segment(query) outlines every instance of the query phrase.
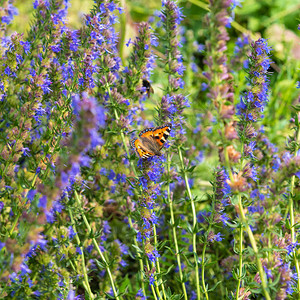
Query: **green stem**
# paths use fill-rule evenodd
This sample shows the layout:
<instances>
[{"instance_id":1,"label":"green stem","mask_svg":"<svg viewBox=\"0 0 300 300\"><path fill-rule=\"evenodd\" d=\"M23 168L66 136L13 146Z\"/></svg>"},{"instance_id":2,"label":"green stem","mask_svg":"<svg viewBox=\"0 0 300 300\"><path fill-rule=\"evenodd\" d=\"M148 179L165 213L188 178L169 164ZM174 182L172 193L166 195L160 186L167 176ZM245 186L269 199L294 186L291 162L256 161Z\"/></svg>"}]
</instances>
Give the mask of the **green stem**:
<instances>
[{"instance_id":1,"label":"green stem","mask_svg":"<svg viewBox=\"0 0 300 300\"><path fill-rule=\"evenodd\" d=\"M176 253L175 254L177 259L177 263L179 270L180 281L181 281L184 298L186 300L188 299L186 289L185 284L183 280L183 275L181 265L181 258L180 256L178 244L175 223L172 198L170 192L170 182L168 182L167 188L168 200L170 209L171 219L171 225L173 233L175 248ZM167 156L167 167L168 177L168 181L170 181L170 155L168 151Z\"/></svg>"},{"instance_id":2,"label":"green stem","mask_svg":"<svg viewBox=\"0 0 300 300\"><path fill-rule=\"evenodd\" d=\"M190 188L187 175L185 169L184 163L182 155L181 149L178 145L178 151L179 157L181 164L182 170L184 174L184 178L188 194L189 199L191 203L192 212L193 216L193 235L192 233L193 248L195 264L196 287L197 291L197 299L200 300L200 289L199 272L198 259L197 254L196 239L196 235L195 228L197 223L197 219L195 205L193 197ZM204 289L204 293L206 293L206 289Z\"/></svg>"},{"instance_id":3,"label":"green stem","mask_svg":"<svg viewBox=\"0 0 300 300\"><path fill-rule=\"evenodd\" d=\"M156 226L157 225L153 224L153 229L154 241L154 245L157 250L157 239ZM159 260L157 256L156 258L156 267L159 274L161 273ZM166 297L165 290L163 282L161 283L163 295L164 299L164 300L168 299Z\"/></svg>"},{"instance_id":4,"label":"green stem","mask_svg":"<svg viewBox=\"0 0 300 300\"><path fill-rule=\"evenodd\" d=\"M209 299L208 294L205 283L205 254L207 243L208 242L205 242L203 247L202 256L202 260L201 264L202 268L201 271L202 281L202 285L206 300L208 300ZM208 232L209 234L210 229L209 228ZM210 228L212 226L208 227Z\"/></svg>"},{"instance_id":5,"label":"green stem","mask_svg":"<svg viewBox=\"0 0 300 300\"><path fill-rule=\"evenodd\" d=\"M158 284L157 280L157 276L156 275L156 280L154 282L156 293L158 297L158 299L161 299L161 296ZM147 264L148 266L150 265L148 264ZM153 265L154 267L154 264Z\"/></svg>"},{"instance_id":6,"label":"green stem","mask_svg":"<svg viewBox=\"0 0 300 300\"><path fill-rule=\"evenodd\" d=\"M241 284L242 276L243 258L243 228L241 223L240 229L239 244L239 265L238 282L236 292L236 300L239 300L239 295ZM239 198L241 198L241 196L239 193Z\"/></svg>"},{"instance_id":7,"label":"green stem","mask_svg":"<svg viewBox=\"0 0 300 300\"><path fill-rule=\"evenodd\" d=\"M157 300L157 297L155 291L154 286L150 284L150 285L152 292L153 295L155 300ZM148 262L146 259L146 264L148 272L150 272L150 267ZM158 290L158 295L160 300L160 294Z\"/></svg>"},{"instance_id":8,"label":"green stem","mask_svg":"<svg viewBox=\"0 0 300 300\"><path fill-rule=\"evenodd\" d=\"M291 181L289 200L289 209L290 217L291 237L292 243L295 244L296 240L295 235L296 237L295 229L294 208L293 198L295 197L294 193L295 175L293 175ZM300 297L300 273L299 262L297 258L297 255L295 250L293 250L293 257L296 270L297 274L297 288L299 299ZM296 158L298 151L299 147L298 147L300 139L300 129L299 127L297 128L296 145L294 155Z\"/></svg>"},{"instance_id":9,"label":"green stem","mask_svg":"<svg viewBox=\"0 0 300 300\"><path fill-rule=\"evenodd\" d=\"M263 291L264 295L267 300L271 300L267 287L266 279L264 271L262 265L259 255L259 253L256 242L251 229L249 225L248 224L246 217L244 213L244 209L242 203L241 198L240 196L238 204L240 213L240 214L242 221L243 222L249 237L251 245L255 254L257 262L257 265L261 281Z\"/></svg>"},{"instance_id":10,"label":"green stem","mask_svg":"<svg viewBox=\"0 0 300 300\"><path fill-rule=\"evenodd\" d=\"M144 296L147 297L146 294L144 283L144 278L143 274L144 266L143 261L139 253L138 252L138 256L140 267L141 283ZM133 229L133 225L131 217L132 216L128 216L128 221L131 228ZM138 247L138 243L136 239L136 235L134 238L134 243L136 247L137 249Z\"/></svg>"},{"instance_id":11,"label":"green stem","mask_svg":"<svg viewBox=\"0 0 300 300\"><path fill-rule=\"evenodd\" d=\"M242 204L241 195L239 195L238 202L239 209L240 211L240 215L242 222L243 222L249 237L251 245L255 254L257 262L257 265L261 281L263 292L267 300L271 300L267 287L265 275L260 258L259 257L259 253L255 239L251 229L249 225L248 224L247 219L245 215L243 206ZM233 177L232 172L230 166L227 149L225 147L224 152L226 165L229 175L231 181L233 182Z\"/></svg>"},{"instance_id":12,"label":"green stem","mask_svg":"<svg viewBox=\"0 0 300 300\"><path fill-rule=\"evenodd\" d=\"M88 279L87 271L85 263L84 252L82 251L84 251L82 246L80 246L81 242L79 238L78 234L74 220L71 208L69 208L69 213L72 225L74 228L75 237L77 244L80 248L81 252L82 266L84 277L84 286L88 294L90 299L94 299L94 296L91 290Z\"/></svg>"},{"instance_id":13,"label":"green stem","mask_svg":"<svg viewBox=\"0 0 300 300\"><path fill-rule=\"evenodd\" d=\"M106 260L100 248L99 247L97 242L95 238L93 236L92 241L97 251L105 265L106 270L110 279L111 286L116 299L118 300L121 298L117 295L117 291L116 289L111 271L109 265ZM80 209L82 218L83 218L85 224L89 234L93 231L92 230L88 221L81 206L81 202L79 198L79 196L76 190L75 189L74 195L75 193L75 198L76 202Z\"/></svg>"}]
</instances>

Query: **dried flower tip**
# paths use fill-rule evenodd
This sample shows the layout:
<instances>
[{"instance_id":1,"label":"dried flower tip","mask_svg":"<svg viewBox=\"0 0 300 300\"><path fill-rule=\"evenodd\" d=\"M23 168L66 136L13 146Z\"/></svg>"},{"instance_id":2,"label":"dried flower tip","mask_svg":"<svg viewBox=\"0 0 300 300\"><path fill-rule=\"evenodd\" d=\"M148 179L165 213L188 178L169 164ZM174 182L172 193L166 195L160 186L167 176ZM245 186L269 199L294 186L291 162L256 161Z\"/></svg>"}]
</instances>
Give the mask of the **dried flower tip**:
<instances>
[{"instance_id":1,"label":"dried flower tip","mask_svg":"<svg viewBox=\"0 0 300 300\"><path fill-rule=\"evenodd\" d=\"M235 113L235 107L232 105L222 105L222 108L220 114L221 114L221 118L226 119L231 119L232 117Z\"/></svg>"},{"instance_id":2,"label":"dried flower tip","mask_svg":"<svg viewBox=\"0 0 300 300\"><path fill-rule=\"evenodd\" d=\"M237 163L241 156L240 152L236 151L233 146L234 145L229 145L231 146L227 146L226 151L227 149L228 156L230 161Z\"/></svg>"},{"instance_id":3,"label":"dried flower tip","mask_svg":"<svg viewBox=\"0 0 300 300\"><path fill-rule=\"evenodd\" d=\"M248 184L246 178L243 177L241 172L237 173L239 174L233 174L232 179L227 179L227 182L233 191L237 191L242 192L247 190L248 188Z\"/></svg>"},{"instance_id":4,"label":"dried flower tip","mask_svg":"<svg viewBox=\"0 0 300 300\"><path fill-rule=\"evenodd\" d=\"M225 137L229 140L238 139L238 134L235 128L236 124L236 122L231 122L228 124L226 124L225 129Z\"/></svg>"}]
</instances>

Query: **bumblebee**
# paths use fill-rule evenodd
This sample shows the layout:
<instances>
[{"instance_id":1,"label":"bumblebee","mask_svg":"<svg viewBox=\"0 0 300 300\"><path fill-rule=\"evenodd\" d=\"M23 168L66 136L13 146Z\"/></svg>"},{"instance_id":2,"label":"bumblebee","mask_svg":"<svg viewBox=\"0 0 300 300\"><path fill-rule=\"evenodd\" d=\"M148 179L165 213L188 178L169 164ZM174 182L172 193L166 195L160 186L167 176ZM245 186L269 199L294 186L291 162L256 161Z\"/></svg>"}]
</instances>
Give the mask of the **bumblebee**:
<instances>
[{"instance_id":1,"label":"bumblebee","mask_svg":"<svg viewBox=\"0 0 300 300\"><path fill-rule=\"evenodd\" d=\"M153 95L154 91L149 81L145 79L142 80L142 85L145 89L145 92L141 92L142 94L146 93L148 98L149 98L151 93L152 93Z\"/></svg>"}]
</instances>

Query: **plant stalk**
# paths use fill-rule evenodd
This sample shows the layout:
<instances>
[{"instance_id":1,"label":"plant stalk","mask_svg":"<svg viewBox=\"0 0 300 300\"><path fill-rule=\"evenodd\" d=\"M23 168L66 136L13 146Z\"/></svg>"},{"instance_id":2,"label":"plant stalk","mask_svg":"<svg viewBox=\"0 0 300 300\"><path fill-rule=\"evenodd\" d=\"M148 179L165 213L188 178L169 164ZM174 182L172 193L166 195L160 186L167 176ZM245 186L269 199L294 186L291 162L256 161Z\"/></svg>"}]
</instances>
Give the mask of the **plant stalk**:
<instances>
[{"instance_id":1,"label":"plant stalk","mask_svg":"<svg viewBox=\"0 0 300 300\"><path fill-rule=\"evenodd\" d=\"M178 151L179 157L181 164L182 170L184 173L184 178L188 194L189 199L191 203L192 212L193 216L193 232L192 236L193 248L195 264L196 287L197 293L197 299L199 300L201 299L199 274L199 268L198 263L199 265L197 254L196 239L196 235L195 228L197 223L197 219L195 205L193 197L190 188L187 175L186 173L184 164L182 154L180 147L177 147ZM206 294L207 293L206 288L204 288L204 293Z\"/></svg>"},{"instance_id":2,"label":"plant stalk","mask_svg":"<svg viewBox=\"0 0 300 300\"><path fill-rule=\"evenodd\" d=\"M117 291L115 286L114 281L109 265L106 260L95 238L93 236L92 241L97 251L105 265L106 270L110 279L111 286L116 299L118 300L122 299L117 295ZM83 209L81 205L81 200L80 202L79 196L76 190L74 192L76 202L80 209L82 218L83 218L85 224L89 234L92 232L90 225L84 213Z\"/></svg>"}]
</instances>

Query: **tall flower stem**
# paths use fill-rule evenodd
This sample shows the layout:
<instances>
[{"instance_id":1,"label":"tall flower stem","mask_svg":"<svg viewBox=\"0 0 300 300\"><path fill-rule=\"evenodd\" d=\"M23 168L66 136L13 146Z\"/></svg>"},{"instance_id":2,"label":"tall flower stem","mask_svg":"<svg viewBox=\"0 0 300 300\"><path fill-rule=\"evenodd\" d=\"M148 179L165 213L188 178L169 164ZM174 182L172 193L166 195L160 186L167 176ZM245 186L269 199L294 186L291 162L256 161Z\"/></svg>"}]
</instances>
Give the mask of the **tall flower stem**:
<instances>
[{"instance_id":1,"label":"tall flower stem","mask_svg":"<svg viewBox=\"0 0 300 300\"><path fill-rule=\"evenodd\" d=\"M140 266L141 283L144 296L146 297L146 293L145 288L143 275L144 265L143 261L139 253L138 254L138 258ZM133 229L133 224L131 216L128 216L128 221L131 229L132 227ZM137 249L138 247L138 243L136 237L134 237L134 245L135 245Z\"/></svg>"},{"instance_id":2,"label":"tall flower stem","mask_svg":"<svg viewBox=\"0 0 300 300\"><path fill-rule=\"evenodd\" d=\"M106 260L95 238L93 236L92 241L95 247L105 266L105 268L109 276L112 289L116 299L118 300L122 299L117 295L117 291L115 286L114 281L109 265ZM93 231L92 230L88 221L84 213L83 209L81 205L81 200L80 202L79 196L76 190L74 192L76 202L80 209L81 215L85 224L89 234Z\"/></svg>"},{"instance_id":3,"label":"tall flower stem","mask_svg":"<svg viewBox=\"0 0 300 300\"><path fill-rule=\"evenodd\" d=\"M289 200L289 208L290 218L291 236L292 244L295 244L296 241L295 236L295 228L294 209L294 205L293 201L294 193L295 175L293 175L291 181L290 191ZM299 297L300 297L299 292L300 294L300 274L299 261L298 261L296 252L293 248L293 254L294 262L297 274L297 288ZM296 158L299 149L300 133L300 129L298 126L297 132L296 143L294 155Z\"/></svg>"},{"instance_id":4,"label":"tall flower stem","mask_svg":"<svg viewBox=\"0 0 300 300\"><path fill-rule=\"evenodd\" d=\"M157 225L153 224L153 229L154 241L154 245L157 250L157 239L156 226ZM161 273L159 259L160 258L156 257L156 266L158 273ZM162 288L163 296L165 300L167 299L166 297L164 285L162 282Z\"/></svg>"},{"instance_id":5,"label":"tall flower stem","mask_svg":"<svg viewBox=\"0 0 300 300\"><path fill-rule=\"evenodd\" d=\"M173 203L172 198L170 192L170 182L168 182L167 189L168 199L170 209L171 219L171 225L173 233L175 248L176 253L175 253L177 261L179 271L180 281L181 279L182 288L184 296L184 299L187 300L187 294L185 284L183 280L183 275L181 265L181 259L179 251L178 243L177 238L177 234L175 224L174 214L173 207ZM167 167L168 177L168 181L170 180L170 155L168 151L167 158Z\"/></svg>"},{"instance_id":6,"label":"tall flower stem","mask_svg":"<svg viewBox=\"0 0 300 300\"><path fill-rule=\"evenodd\" d=\"M91 290L88 279L87 271L85 263L85 259L84 255L83 248L84 247L80 246L81 242L79 238L74 220L72 211L69 207L69 213L72 224L72 225L74 228L75 237L77 244L80 248L81 254L82 264L82 268L84 276L84 285L86 289L90 299L94 299L94 296Z\"/></svg>"},{"instance_id":7,"label":"tall flower stem","mask_svg":"<svg viewBox=\"0 0 300 300\"><path fill-rule=\"evenodd\" d=\"M207 240L206 240L203 246L202 254L201 265L201 272L202 282L202 286L205 296L206 300L208 300L209 299L208 294L205 283L205 253L208 242ZM212 223L210 223L207 232L209 233L211 231Z\"/></svg>"},{"instance_id":8,"label":"tall flower stem","mask_svg":"<svg viewBox=\"0 0 300 300\"><path fill-rule=\"evenodd\" d=\"M204 243L203 249L202 252L201 272L202 282L202 286L205 296L206 300L208 300L209 299L207 289L206 291L205 278L205 254L207 243ZM210 231L209 229L208 232Z\"/></svg>"},{"instance_id":9,"label":"tall flower stem","mask_svg":"<svg viewBox=\"0 0 300 300\"><path fill-rule=\"evenodd\" d=\"M198 259L197 255L196 238L196 234L195 230L197 222L197 219L195 205L193 197L190 188L187 175L186 173L182 155L181 149L179 146L178 149L179 158L181 163L182 170L184 174L184 178L188 194L189 199L191 203L192 212L193 216L193 235L192 233L193 248L195 264L196 287L197 291L197 299L200 300L200 289L199 272ZM204 292L206 295L206 289L204 286Z\"/></svg>"},{"instance_id":10,"label":"tall flower stem","mask_svg":"<svg viewBox=\"0 0 300 300\"><path fill-rule=\"evenodd\" d=\"M259 255L259 253L255 239L251 229L249 225L248 224L247 219L245 215L244 210L241 199L241 197L239 197L238 205L242 222L243 222L249 237L251 245L255 254L257 262L257 265L261 281L263 291L264 295L267 300L271 300L271 298L267 289L266 277L262 265Z\"/></svg>"},{"instance_id":11,"label":"tall flower stem","mask_svg":"<svg viewBox=\"0 0 300 300\"><path fill-rule=\"evenodd\" d=\"M240 217L242 222L245 227L249 237L251 245L255 254L257 262L257 265L262 285L264 295L267 300L271 300L270 296L267 290L267 286L265 277L265 273L263 269L261 261L259 257L259 253L255 239L252 231L249 225L248 224L247 219L245 215L241 197L240 193L239 192L238 199L238 205L240 213ZM230 179L234 178L233 177L231 169L229 163L228 155L226 150L226 148L224 152L227 168L227 170L229 174ZM241 269L241 264L242 262L239 262L239 266ZM242 239L241 238L240 243L242 243ZM240 256L240 261L241 261L241 257ZM238 275L241 276L241 274Z\"/></svg>"},{"instance_id":12,"label":"tall flower stem","mask_svg":"<svg viewBox=\"0 0 300 300\"><path fill-rule=\"evenodd\" d=\"M241 223L239 234L239 265L238 282L236 292L236 300L239 300L239 295L241 283L242 278L243 258L243 227ZM239 198L239 203L241 198L241 197L240 193L238 196Z\"/></svg>"},{"instance_id":13,"label":"tall flower stem","mask_svg":"<svg viewBox=\"0 0 300 300\"><path fill-rule=\"evenodd\" d=\"M149 285L151 286L152 293L155 300L159 300L158 299L156 295L156 293L153 285ZM148 261L146 260L147 271L148 270L150 273L150 266ZM158 296L160 300L160 294L158 290Z\"/></svg>"}]
</instances>

